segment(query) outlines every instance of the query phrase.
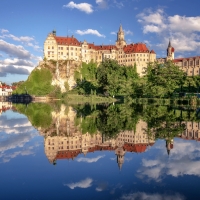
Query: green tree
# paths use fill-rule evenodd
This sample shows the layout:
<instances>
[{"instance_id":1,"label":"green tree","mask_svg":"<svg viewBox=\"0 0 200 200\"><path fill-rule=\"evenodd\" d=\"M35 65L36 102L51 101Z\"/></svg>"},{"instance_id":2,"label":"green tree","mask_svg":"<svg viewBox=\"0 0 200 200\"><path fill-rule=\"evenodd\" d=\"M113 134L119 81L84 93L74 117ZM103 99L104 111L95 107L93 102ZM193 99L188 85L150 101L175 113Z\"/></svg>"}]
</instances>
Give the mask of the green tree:
<instances>
[{"instance_id":1,"label":"green tree","mask_svg":"<svg viewBox=\"0 0 200 200\"><path fill-rule=\"evenodd\" d=\"M122 79L121 75L122 75L123 70L117 62L117 61L107 59L103 61L97 70L97 77L98 83L103 93L108 95L115 96L118 92L120 90Z\"/></svg>"},{"instance_id":2,"label":"green tree","mask_svg":"<svg viewBox=\"0 0 200 200\"><path fill-rule=\"evenodd\" d=\"M168 96L168 97L172 96L172 95L176 88L178 88L185 82L186 76L185 72L183 72L180 68L170 61L167 62L163 64L153 63L151 63L147 68L147 80L145 88L145 93L148 95L155 97L161 97Z\"/></svg>"}]
</instances>

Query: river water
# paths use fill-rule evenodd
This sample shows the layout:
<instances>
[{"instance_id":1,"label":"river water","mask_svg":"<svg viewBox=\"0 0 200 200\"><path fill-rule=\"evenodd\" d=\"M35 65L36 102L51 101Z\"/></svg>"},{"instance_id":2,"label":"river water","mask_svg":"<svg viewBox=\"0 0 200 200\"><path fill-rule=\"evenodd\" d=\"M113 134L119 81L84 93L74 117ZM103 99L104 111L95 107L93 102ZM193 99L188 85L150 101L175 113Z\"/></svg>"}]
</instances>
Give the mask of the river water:
<instances>
[{"instance_id":1,"label":"river water","mask_svg":"<svg viewBox=\"0 0 200 200\"><path fill-rule=\"evenodd\" d=\"M41 200L48 199L84 199L88 200L99 199L138 200L182 200L187 199L196 200L200 199L200 125L198 117L197 108L172 107L149 105L92 105L79 105L71 106L62 104L58 105L33 104L25 105L16 105L2 105L0 120L0 180L1 200L14 199Z\"/></svg>"}]
</instances>

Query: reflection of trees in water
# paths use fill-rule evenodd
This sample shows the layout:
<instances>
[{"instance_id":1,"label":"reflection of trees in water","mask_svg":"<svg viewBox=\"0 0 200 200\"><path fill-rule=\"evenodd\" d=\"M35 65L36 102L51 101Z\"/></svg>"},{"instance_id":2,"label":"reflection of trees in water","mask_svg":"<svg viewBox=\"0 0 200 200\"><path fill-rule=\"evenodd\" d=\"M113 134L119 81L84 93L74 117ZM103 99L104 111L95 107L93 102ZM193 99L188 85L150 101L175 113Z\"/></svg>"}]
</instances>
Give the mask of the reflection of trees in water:
<instances>
[{"instance_id":1,"label":"reflection of trees in water","mask_svg":"<svg viewBox=\"0 0 200 200\"><path fill-rule=\"evenodd\" d=\"M15 105L18 111L26 115L35 127L43 129L43 133L48 133L53 136L60 134L67 136L71 134L71 132L79 130L84 134L87 133L94 134L100 132L107 138L116 138L121 131L130 130L135 130L139 120L142 120L146 122L147 126L144 130L147 134L149 138L155 137L158 138L168 138L170 139L184 132L186 122L193 121L199 121L199 119L194 108L186 107L180 107L162 106L149 104L145 105L133 104L117 104L91 105L87 104L83 105L77 105L73 107L74 113L73 121L74 119L73 126L70 121L69 110L69 106L61 106L59 103L52 105L41 103L34 103L27 106L23 105Z\"/></svg>"}]
</instances>

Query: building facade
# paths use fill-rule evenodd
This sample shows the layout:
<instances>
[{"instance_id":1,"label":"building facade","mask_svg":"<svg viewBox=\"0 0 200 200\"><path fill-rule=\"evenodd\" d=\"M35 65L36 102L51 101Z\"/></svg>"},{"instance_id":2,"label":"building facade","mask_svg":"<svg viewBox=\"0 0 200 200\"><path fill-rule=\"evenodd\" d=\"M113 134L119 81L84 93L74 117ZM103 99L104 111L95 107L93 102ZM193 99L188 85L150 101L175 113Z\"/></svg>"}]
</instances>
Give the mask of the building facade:
<instances>
[{"instance_id":1,"label":"building facade","mask_svg":"<svg viewBox=\"0 0 200 200\"><path fill-rule=\"evenodd\" d=\"M120 65L130 66L130 65L134 66L136 63L137 69L138 74L142 77L145 73L148 63L156 61L156 53L148 48L145 43L137 43L127 44L125 40L125 35L121 24L117 35L116 45L96 45L93 43L88 43L87 41L79 42L74 36L68 37L60 37L56 35L56 31L54 31L48 35L44 43L44 57L48 60L71 60L84 62L88 63L93 60L95 62L99 64L105 59L110 59L117 60Z\"/></svg>"},{"instance_id":2,"label":"building facade","mask_svg":"<svg viewBox=\"0 0 200 200\"><path fill-rule=\"evenodd\" d=\"M182 70L188 75L186 76L193 76L200 75L200 56L184 58L175 58L174 55L175 51L174 47L171 46L171 43L170 40L168 45L167 52L167 57L165 58L159 58L156 60L160 63L164 63L170 60Z\"/></svg>"}]
</instances>

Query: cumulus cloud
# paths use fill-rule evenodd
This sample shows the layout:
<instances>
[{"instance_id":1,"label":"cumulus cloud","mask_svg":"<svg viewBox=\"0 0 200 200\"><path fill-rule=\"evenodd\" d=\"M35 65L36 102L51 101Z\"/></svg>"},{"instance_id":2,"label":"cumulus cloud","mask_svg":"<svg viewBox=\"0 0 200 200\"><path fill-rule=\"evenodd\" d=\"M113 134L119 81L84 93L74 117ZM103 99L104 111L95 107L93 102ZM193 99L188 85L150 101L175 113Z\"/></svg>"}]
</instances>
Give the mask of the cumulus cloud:
<instances>
[{"instance_id":1,"label":"cumulus cloud","mask_svg":"<svg viewBox=\"0 0 200 200\"><path fill-rule=\"evenodd\" d=\"M140 192L136 192L136 193L125 194L119 199L124 200L135 200L139 199L148 200L175 200L173 199L180 200L185 200L185 197L182 195L178 193L174 194L163 194L155 193L151 194L151 193Z\"/></svg>"},{"instance_id":2,"label":"cumulus cloud","mask_svg":"<svg viewBox=\"0 0 200 200\"><path fill-rule=\"evenodd\" d=\"M155 35L156 33L158 41L160 38L160 43L157 44L158 49L166 49L169 38L171 38L172 44L176 51L181 52L188 52L192 51L196 52L199 51L200 43L200 16L193 17L179 16L181 15L167 16L167 14L161 9L157 9L156 11L150 10L152 9L148 9L143 12L137 15L138 21L138 22L142 24L143 28L143 33L146 34L150 33Z\"/></svg>"},{"instance_id":3,"label":"cumulus cloud","mask_svg":"<svg viewBox=\"0 0 200 200\"><path fill-rule=\"evenodd\" d=\"M18 58L21 59L30 59L31 57L31 55L29 51L25 50L23 46L17 45L12 44L5 41L1 39L0 40L0 51L4 52L5 53L11 57L13 57L13 56Z\"/></svg>"},{"instance_id":4,"label":"cumulus cloud","mask_svg":"<svg viewBox=\"0 0 200 200\"><path fill-rule=\"evenodd\" d=\"M4 33L8 33L9 31L5 29L1 29L1 33L4 34Z\"/></svg>"},{"instance_id":5,"label":"cumulus cloud","mask_svg":"<svg viewBox=\"0 0 200 200\"><path fill-rule=\"evenodd\" d=\"M66 5L63 5L64 8L69 8L74 9L74 8L84 12L88 14L92 13L93 11L93 6L92 5L87 3L83 3L77 4L72 1L70 2Z\"/></svg>"},{"instance_id":6,"label":"cumulus cloud","mask_svg":"<svg viewBox=\"0 0 200 200\"><path fill-rule=\"evenodd\" d=\"M77 30L76 33L80 35L84 35L88 34L95 35L99 37L104 37L105 39L105 35L101 34L96 30L90 29L85 30L81 31L83 30Z\"/></svg>"},{"instance_id":7,"label":"cumulus cloud","mask_svg":"<svg viewBox=\"0 0 200 200\"><path fill-rule=\"evenodd\" d=\"M77 187L86 189L87 188L92 186L92 184L93 180L91 178L87 178L85 179L75 183L65 184L63 185L66 186L67 186L71 189L75 189Z\"/></svg>"},{"instance_id":8,"label":"cumulus cloud","mask_svg":"<svg viewBox=\"0 0 200 200\"><path fill-rule=\"evenodd\" d=\"M29 75L30 73L27 69L18 67L15 67L11 65L10 66L0 67L0 77L6 77L8 73L9 74L13 74L24 75Z\"/></svg>"},{"instance_id":9,"label":"cumulus cloud","mask_svg":"<svg viewBox=\"0 0 200 200\"><path fill-rule=\"evenodd\" d=\"M21 36L19 37L9 33L9 31L4 29L1 29L2 36L1 34L0 38L5 39L10 39L14 41L20 42L25 45L31 47L35 50L37 51L41 51L41 47L37 45L37 44L34 37L26 36Z\"/></svg>"},{"instance_id":10,"label":"cumulus cloud","mask_svg":"<svg viewBox=\"0 0 200 200\"><path fill-rule=\"evenodd\" d=\"M97 158L79 158L75 161L81 162L85 162L90 163L96 162L100 159L106 156L104 155L100 156L95 157Z\"/></svg>"},{"instance_id":11,"label":"cumulus cloud","mask_svg":"<svg viewBox=\"0 0 200 200\"><path fill-rule=\"evenodd\" d=\"M32 41L34 41L34 38L32 37L24 36L18 37L11 34L5 34L2 36L0 36L2 38L9 38L15 41L21 42L25 42L26 43Z\"/></svg>"},{"instance_id":12,"label":"cumulus cloud","mask_svg":"<svg viewBox=\"0 0 200 200\"><path fill-rule=\"evenodd\" d=\"M0 65L10 65L23 66L34 67L34 64L31 62L26 60L14 58L15 59L8 59L8 58L4 60L0 60Z\"/></svg>"}]
</instances>

